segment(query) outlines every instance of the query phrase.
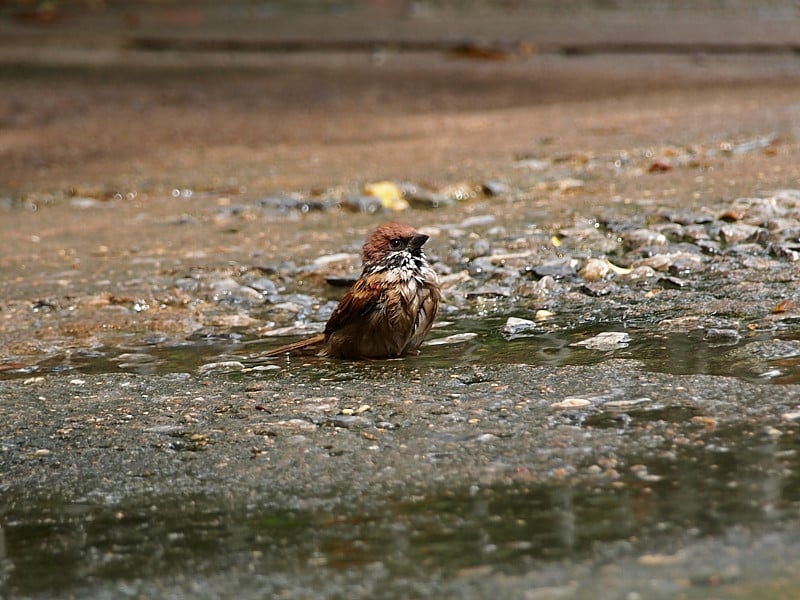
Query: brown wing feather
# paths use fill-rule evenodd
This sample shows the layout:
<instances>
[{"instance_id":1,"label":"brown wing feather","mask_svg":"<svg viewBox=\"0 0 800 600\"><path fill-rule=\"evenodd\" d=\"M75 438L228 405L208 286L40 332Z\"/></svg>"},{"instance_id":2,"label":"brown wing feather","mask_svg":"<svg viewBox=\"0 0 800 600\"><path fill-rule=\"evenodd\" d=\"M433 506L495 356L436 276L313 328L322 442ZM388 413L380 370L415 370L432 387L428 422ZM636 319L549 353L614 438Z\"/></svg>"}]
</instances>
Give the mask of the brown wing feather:
<instances>
[{"instance_id":1,"label":"brown wing feather","mask_svg":"<svg viewBox=\"0 0 800 600\"><path fill-rule=\"evenodd\" d=\"M333 332L341 330L354 322L362 322L374 309L382 294L377 288L382 288L375 276L360 277L353 286L340 301L327 323L325 329L325 335L329 336Z\"/></svg>"},{"instance_id":2,"label":"brown wing feather","mask_svg":"<svg viewBox=\"0 0 800 600\"><path fill-rule=\"evenodd\" d=\"M325 336L322 332L311 337L278 347L278 348L270 350L253 357L258 359L271 357L281 355L288 353L295 353L300 350L308 348L322 343Z\"/></svg>"}]
</instances>

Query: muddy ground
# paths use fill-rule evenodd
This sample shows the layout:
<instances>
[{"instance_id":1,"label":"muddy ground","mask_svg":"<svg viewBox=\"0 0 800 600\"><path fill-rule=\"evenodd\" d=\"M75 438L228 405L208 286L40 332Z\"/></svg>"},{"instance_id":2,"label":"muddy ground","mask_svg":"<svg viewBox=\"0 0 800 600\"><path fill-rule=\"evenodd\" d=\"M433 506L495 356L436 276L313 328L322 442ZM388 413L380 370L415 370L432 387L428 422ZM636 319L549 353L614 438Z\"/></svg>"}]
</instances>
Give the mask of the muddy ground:
<instances>
[{"instance_id":1,"label":"muddy ground","mask_svg":"<svg viewBox=\"0 0 800 600\"><path fill-rule=\"evenodd\" d=\"M494 61L443 52L156 53L118 49L23 58L6 48L0 72L0 368L0 588L7 597L366 597L671 598L791 598L797 589L800 548L800 331L798 321L800 63L794 54L517 55ZM445 303L434 340L461 335L409 359L361 364L317 359L258 361L258 352L292 338L269 336L278 327L317 328L343 290L325 281L358 273L358 246L373 225L396 217L428 231L430 252L445 282ZM376 207L362 186L380 179L402 184L413 207L399 214ZM605 332L628 335L597 349L575 346ZM604 256L617 268L593 278L583 267ZM504 334L509 316L530 321Z\"/></svg>"}]
</instances>

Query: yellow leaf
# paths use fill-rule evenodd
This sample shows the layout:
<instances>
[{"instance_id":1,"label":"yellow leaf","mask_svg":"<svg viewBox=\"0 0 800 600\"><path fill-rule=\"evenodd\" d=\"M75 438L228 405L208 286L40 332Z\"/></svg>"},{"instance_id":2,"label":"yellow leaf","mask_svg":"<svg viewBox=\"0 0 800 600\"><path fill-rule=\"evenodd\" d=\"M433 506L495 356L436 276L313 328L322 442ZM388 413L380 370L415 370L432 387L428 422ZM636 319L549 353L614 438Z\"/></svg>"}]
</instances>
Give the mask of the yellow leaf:
<instances>
[{"instance_id":1,"label":"yellow leaf","mask_svg":"<svg viewBox=\"0 0 800 600\"><path fill-rule=\"evenodd\" d=\"M376 197L380 200L382 206L388 210L397 211L407 210L409 206L408 202L403 198L402 193L397 185L388 181L383 181L366 184L364 187L364 194Z\"/></svg>"}]
</instances>

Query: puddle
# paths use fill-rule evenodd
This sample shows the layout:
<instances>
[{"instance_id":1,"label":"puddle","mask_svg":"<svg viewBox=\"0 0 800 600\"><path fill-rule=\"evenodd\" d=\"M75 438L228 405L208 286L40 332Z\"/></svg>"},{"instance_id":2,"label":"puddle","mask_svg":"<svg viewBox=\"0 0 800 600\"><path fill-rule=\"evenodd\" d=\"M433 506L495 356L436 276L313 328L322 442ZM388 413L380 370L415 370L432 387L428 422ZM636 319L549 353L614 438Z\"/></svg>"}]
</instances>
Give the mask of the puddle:
<instances>
[{"instance_id":1,"label":"puddle","mask_svg":"<svg viewBox=\"0 0 800 600\"><path fill-rule=\"evenodd\" d=\"M479 363L489 365L517 363L558 367L596 364L608 359L634 359L649 370L677 375L700 374L741 378L754 382L778 384L800 383L800 332L790 330L781 332L757 332L721 345L702 331L667 333L660 330L626 329L611 325L587 327L565 331L537 332L508 339L501 334L503 319L490 318L481 321L468 319L435 331L433 338L462 333L478 333L475 338L457 344L425 347L421 356L404 359L412 369L422 366L437 369ZM159 339L140 345L72 350L68 353L52 356L34 365L0 371L0 379L6 379L63 373L92 374L126 372L148 375L178 372L196 372L204 365L215 362L239 361L247 368L269 372L292 364L317 363L330 365L331 361L311 357L293 358L291 364L284 358L262 361L252 358L278 344L275 340L253 339L235 333L174 342ZM588 349L574 344L608 331L626 332L631 339L615 349Z\"/></svg>"},{"instance_id":2,"label":"puddle","mask_svg":"<svg viewBox=\"0 0 800 600\"><path fill-rule=\"evenodd\" d=\"M625 457L626 464L638 466L613 485L520 483L504 486L482 487L476 485L424 497L386 499L382 504L346 505L332 512L269 509L269 497L238 498L198 495L139 497L106 500L90 498L69 502L59 497L37 497L18 491L3 495L0 505L0 528L6 553L0 557L0 581L11 595L33 595L56 589L62 593L112 585L119 592L123 583L179 576L203 578L243 570L267 587L291 578L295 585L335 589L335 576L351 583L375 581L390 590L406 577L449 580L473 569L489 568L491 572L511 574L553 566L566 559L581 561L633 553L664 552L710 535L724 534L733 522L752 531L800 516L800 440L796 433L775 438L740 427L717 431L704 447L684 446L675 457L647 455Z\"/></svg>"}]
</instances>

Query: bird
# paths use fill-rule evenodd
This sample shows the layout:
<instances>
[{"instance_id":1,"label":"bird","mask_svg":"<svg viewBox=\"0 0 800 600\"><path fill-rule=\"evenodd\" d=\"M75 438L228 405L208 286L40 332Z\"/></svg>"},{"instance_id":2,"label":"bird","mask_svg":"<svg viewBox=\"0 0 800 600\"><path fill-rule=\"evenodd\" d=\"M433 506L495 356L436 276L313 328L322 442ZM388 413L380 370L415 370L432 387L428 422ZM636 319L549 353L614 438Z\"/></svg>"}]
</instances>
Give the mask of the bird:
<instances>
[{"instance_id":1,"label":"bird","mask_svg":"<svg viewBox=\"0 0 800 600\"><path fill-rule=\"evenodd\" d=\"M438 312L441 296L438 277L425 256L423 246L430 237L403 223L389 222L379 225L367 238L362 248L362 270L360 276L334 309L322 333L260 354L259 358L290 354L319 348L318 356L347 359L389 359L415 354L428 334Z\"/></svg>"}]
</instances>

